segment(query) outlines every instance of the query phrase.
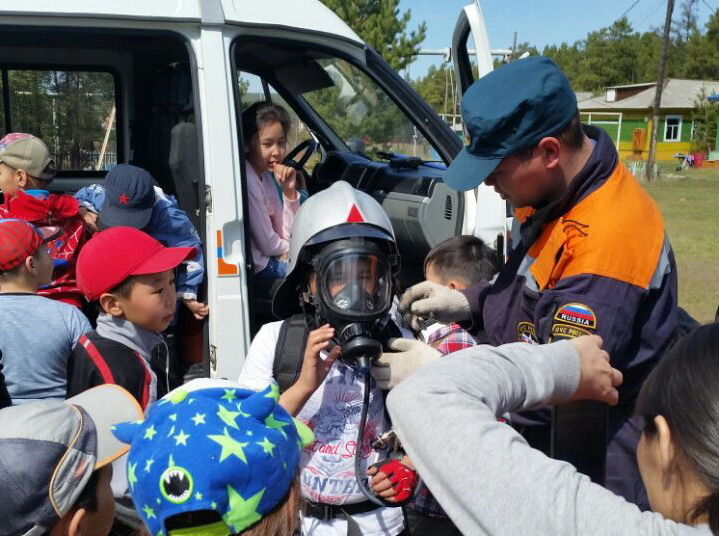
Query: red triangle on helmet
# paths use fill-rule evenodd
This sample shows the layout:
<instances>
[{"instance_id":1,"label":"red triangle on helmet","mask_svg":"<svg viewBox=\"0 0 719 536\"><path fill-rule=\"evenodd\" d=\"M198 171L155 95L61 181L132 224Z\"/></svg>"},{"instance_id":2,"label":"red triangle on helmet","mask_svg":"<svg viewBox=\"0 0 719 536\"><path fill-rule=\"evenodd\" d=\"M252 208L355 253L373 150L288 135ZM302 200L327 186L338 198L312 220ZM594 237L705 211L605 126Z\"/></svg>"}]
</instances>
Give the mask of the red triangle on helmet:
<instances>
[{"instance_id":1,"label":"red triangle on helmet","mask_svg":"<svg viewBox=\"0 0 719 536\"><path fill-rule=\"evenodd\" d=\"M364 223L365 221L357 206L353 203L352 207L347 218L346 223Z\"/></svg>"}]
</instances>

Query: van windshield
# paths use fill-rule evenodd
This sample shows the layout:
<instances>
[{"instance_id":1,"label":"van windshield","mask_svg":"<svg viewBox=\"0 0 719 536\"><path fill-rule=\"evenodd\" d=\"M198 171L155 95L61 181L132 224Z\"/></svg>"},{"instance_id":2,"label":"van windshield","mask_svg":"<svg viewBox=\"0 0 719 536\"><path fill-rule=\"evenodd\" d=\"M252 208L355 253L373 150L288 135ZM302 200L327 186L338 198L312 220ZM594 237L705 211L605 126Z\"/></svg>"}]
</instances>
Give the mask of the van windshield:
<instances>
[{"instance_id":1,"label":"van windshield","mask_svg":"<svg viewBox=\"0 0 719 536\"><path fill-rule=\"evenodd\" d=\"M380 151L395 153L418 157L427 160L439 160L438 155L427 140L384 91L362 71L346 61L338 58L324 58L315 60L328 76L333 84L321 89L311 90L302 94L307 102L352 150L359 151L373 157Z\"/></svg>"}]
</instances>

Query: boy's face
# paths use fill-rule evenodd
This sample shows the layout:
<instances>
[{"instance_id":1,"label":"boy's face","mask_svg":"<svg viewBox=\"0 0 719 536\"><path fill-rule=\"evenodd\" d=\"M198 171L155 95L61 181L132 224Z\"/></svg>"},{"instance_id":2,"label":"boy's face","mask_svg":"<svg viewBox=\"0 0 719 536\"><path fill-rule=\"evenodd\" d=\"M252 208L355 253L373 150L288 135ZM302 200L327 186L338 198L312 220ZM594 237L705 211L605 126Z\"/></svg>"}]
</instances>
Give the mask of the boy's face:
<instances>
[{"instance_id":1,"label":"boy's face","mask_svg":"<svg viewBox=\"0 0 719 536\"><path fill-rule=\"evenodd\" d=\"M22 189L20 182L21 178L17 170L5 164L0 162L0 191L7 196L13 194Z\"/></svg>"},{"instance_id":2,"label":"boy's face","mask_svg":"<svg viewBox=\"0 0 719 536\"><path fill-rule=\"evenodd\" d=\"M38 288L49 284L52 279L53 267L53 262L46 244L42 244L33 256L33 261L36 272L35 273Z\"/></svg>"},{"instance_id":3,"label":"boy's face","mask_svg":"<svg viewBox=\"0 0 719 536\"><path fill-rule=\"evenodd\" d=\"M174 316L176 307L176 294L174 270L169 270L161 273L136 276L129 298L116 296L116 307L120 309L118 315L113 310L107 311L116 316L122 316L127 320L147 330L159 333L167 329Z\"/></svg>"},{"instance_id":4,"label":"boy's face","mask_svg":"<svg viewBox=\"0 0 719 536\"><path fill-rule=\"evenodd\" d=\"M251 140L248 157L252 165L261 173L273 169L275 164L281 164L287 152L287 143L286 134L281 123L277 121L265 123Z\"/></svg>"},{"instance_id":5,"label":"boy's face","mask_svg":"<svg viewBox=\"0 0 719 536\"><path fill-rule=\"evenodd\" d=\"M107 465L98 470L96 484L94 509L73 509L56 524L50 531L50 536L107 536L112 528L115 511L115 504L113 492L111 487L112 465Z\"/></svg>"},{"instance_id":6,"label":"boy's face","mask_svg":"<svg viewBox=\"0 0 719 536\"><path fill-rule=\"evenodd\" d=\"M430 263L425 268L425 279L430 282L456 290L463 290L470 286L457 278L449 279L444 277L435 270L434 263Z\"/></svg>"},{"instance_id":7,"label":"boy's face","mask_svg":"<svg viewBox=\"0 0 719 536\"><path fill-rule=\"evenodd\" d=\"M107 465L98 470L98 479L96 491L96 507L95 511L88 511L85 517L86 527L82 534L86 534L89 536L105 536L109 533L113 523L115 511L115 504L113 492L111 487L112 469L112 465Z\"/></svg>"},{"instance_id":8,"label":"boy's face","mask_svg":"<svg viewBox=\"0 0 719 536\"><path fill-rule=\"evenodd\" d=\"M336 264L327 276L327 289L331 298L333 298L352 282L356 280L360 281L364 290L369 294L374 294L377 288L376 263L374 265L369 259L361 258L353 261L355 266L351 269L342 269L347 267L340 264ZM317 278L314 272L309 276L309 286L311 294L317 295Z\"/></svg>"}]
</instances>

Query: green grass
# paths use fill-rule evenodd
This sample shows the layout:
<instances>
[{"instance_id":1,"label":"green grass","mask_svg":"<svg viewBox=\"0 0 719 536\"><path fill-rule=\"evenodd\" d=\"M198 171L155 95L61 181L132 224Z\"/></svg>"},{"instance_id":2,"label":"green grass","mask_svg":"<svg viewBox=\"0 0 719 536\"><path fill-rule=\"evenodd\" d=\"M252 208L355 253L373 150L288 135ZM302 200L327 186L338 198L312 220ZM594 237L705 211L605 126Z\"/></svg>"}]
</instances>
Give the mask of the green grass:
<instances>
[{"instance_id":1,"label":"green grass","mask_svg":"<svg viewBox=\"0 0 719 536\"><path fill-rule=\"evenodd\" d=\"M659 180L647 185L647 189L660 206L677 262L679 278L679 304L687 310L693 317L702 322L712 321L719 304L719 168L691 169L679 172L664 168Z\"/></svg>"}]
</instances>

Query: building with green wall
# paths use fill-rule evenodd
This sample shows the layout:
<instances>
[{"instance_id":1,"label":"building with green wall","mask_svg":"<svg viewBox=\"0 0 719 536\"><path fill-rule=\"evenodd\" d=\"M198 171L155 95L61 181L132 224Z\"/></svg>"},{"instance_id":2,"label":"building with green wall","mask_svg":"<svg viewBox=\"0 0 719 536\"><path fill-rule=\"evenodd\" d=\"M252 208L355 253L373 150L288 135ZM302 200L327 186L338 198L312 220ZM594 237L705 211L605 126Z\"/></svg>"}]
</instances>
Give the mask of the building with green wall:
<instances>
[{"instance_id":1,"label":"building with green wall","mask_svg":"<svg viewBox=\"0 0 719 536\"><path fill-rule=\"evenodd\" d=\"M607 87L601 95L588 97L578 92L578 105L583 122L603 128L615 142L621 158L627 160L646 160L653 128L652 113L656 82ZM663 88L659 122L659 135L656 157L656 161L672 161L675 154L686 154L690 152L693 133L692 120L692 111L703 90L705 97L719 92L719 81L667 79Z\"/></svg>"}]
</instances>

